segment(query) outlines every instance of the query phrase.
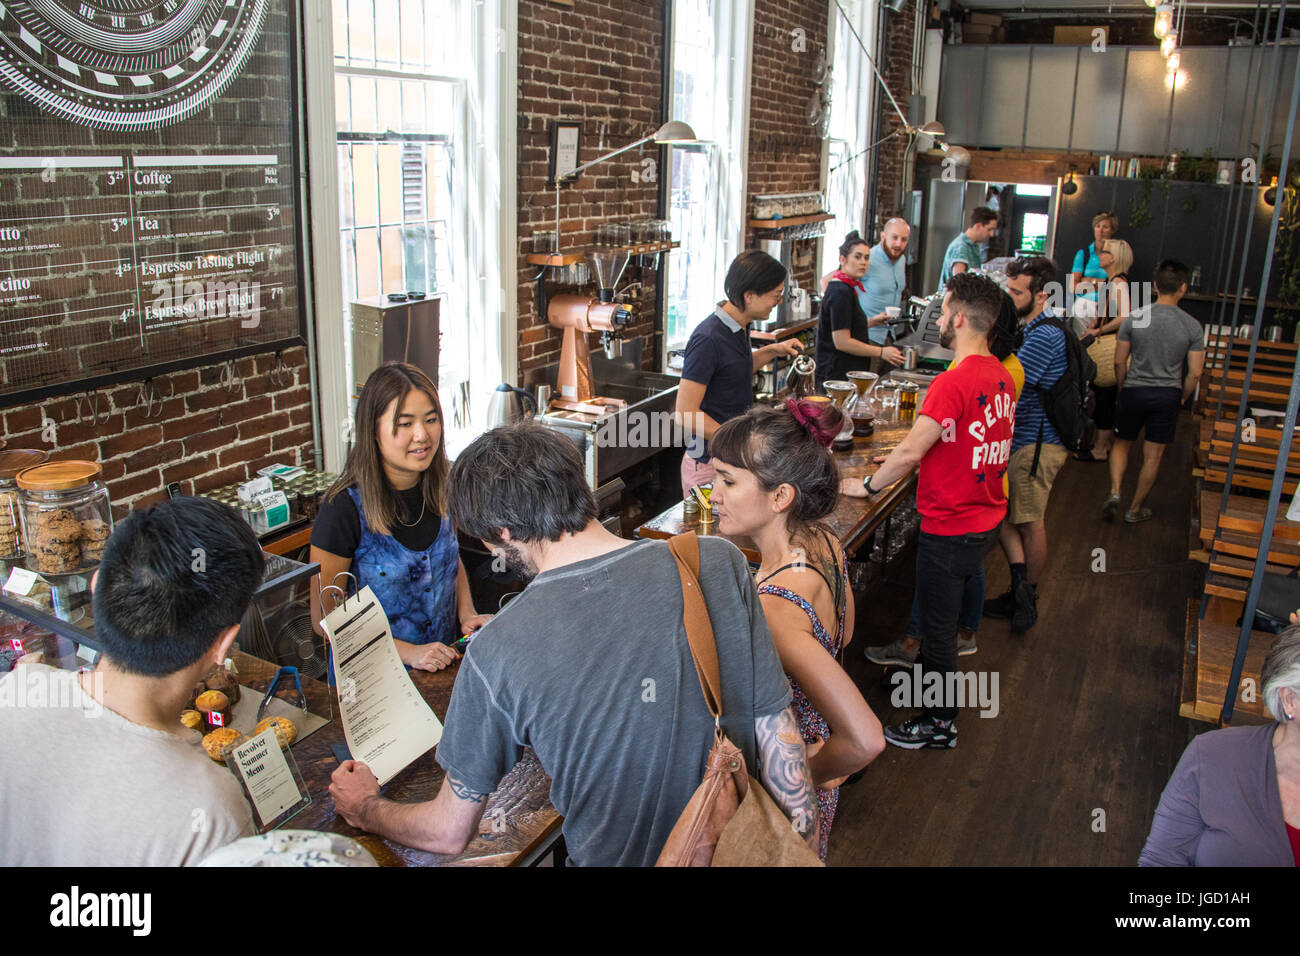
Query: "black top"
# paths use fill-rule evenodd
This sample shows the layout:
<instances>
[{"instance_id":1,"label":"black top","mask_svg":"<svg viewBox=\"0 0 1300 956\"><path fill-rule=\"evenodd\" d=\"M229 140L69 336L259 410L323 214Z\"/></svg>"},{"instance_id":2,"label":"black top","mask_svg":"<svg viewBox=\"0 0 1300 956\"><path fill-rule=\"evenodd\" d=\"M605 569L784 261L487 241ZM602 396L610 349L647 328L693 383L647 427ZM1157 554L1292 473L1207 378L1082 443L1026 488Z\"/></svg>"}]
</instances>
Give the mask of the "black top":
<instances>
[{"instance_id":1,"label":"black top","mask_svg":"<svg viewBox=\"0 0 1300 956\"><path fill-rule=\"evenodd\" d=\"M829 283L822 300L818 321L816 353L816 381L818 385L829 379L844 379L848 370L870 371L871 358L840 351L834 347L833 334L836 330L847 329L853 338L869 345L868 318L862 309L854 288L839 280L834 280Z\"/></svg>"},{"instance_id":2,"label":"black top","mask_svg":"<svg viewBox=\"0 0 1300 956\"><path fill-rule=\"evenodd\" d=\"M312 529L310 544L331 554L351 559L360 543L362 532L359 512L350 494L344 491L328 502L322 502ZM441 518L435 509L425 508L423 518L411 528L396 522L391 530L392 537L405 548L414 551L426 551L432 544L440 532ZM421 488L418 484L411 488L396 492L402 504L398 517L403 521L410 522L420 513L423 502Z\"/></svg>"}]
</instances>

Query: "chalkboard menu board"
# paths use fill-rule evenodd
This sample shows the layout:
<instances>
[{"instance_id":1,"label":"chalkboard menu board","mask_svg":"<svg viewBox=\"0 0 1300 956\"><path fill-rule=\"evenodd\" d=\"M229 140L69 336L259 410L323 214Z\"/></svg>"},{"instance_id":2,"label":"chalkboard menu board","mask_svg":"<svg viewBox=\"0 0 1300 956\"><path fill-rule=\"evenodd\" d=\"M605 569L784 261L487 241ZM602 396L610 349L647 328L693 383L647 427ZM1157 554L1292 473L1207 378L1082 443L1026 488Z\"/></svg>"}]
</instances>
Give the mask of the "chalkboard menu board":
<instances>
[{"instance_id":1,"label":"chalkboard menu board","mask_svg":"<svg viewBox=\"0 0 1300 956\"><path fill-rule=\"evenodd\" d=\"M296 198L299 179L295 26L291 0L3 0L0 4L0 404L8 405L303 342L301 229Z\"/></svg>"}]
</instances>

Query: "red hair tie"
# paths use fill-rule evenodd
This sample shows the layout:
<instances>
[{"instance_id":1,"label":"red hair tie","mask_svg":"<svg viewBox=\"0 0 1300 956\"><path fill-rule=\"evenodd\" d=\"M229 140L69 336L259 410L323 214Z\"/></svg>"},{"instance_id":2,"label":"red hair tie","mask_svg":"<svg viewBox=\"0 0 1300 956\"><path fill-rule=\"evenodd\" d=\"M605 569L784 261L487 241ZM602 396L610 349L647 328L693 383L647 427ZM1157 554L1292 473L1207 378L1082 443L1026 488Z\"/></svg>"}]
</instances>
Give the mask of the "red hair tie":
<instances>
[{"instance_id":1,"label":"red hair tie","mask_svg":"<svg viewBox=\"0 0 1300 956\"><path fill-rule=\"evenodd\" d=\"M799 400L792 397L786 399L785 405L797 422L803 427L811 431L811 421L805 414L800 406Z\"/></svg>"}]
</instances>

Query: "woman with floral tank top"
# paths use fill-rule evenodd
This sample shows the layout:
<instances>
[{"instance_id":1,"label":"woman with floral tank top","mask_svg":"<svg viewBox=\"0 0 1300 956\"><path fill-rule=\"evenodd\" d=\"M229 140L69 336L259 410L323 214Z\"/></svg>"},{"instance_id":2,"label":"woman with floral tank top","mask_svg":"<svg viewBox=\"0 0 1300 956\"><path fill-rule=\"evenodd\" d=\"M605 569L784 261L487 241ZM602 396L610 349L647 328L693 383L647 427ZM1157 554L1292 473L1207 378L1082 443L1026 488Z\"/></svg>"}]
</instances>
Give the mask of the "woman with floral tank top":
<instances>
[{"instance_id":1,"label":"woman with floral tank top","mask_svg":"<svg viewBox=\"0 0 1300 956\"><path fill-rule=\"evenodd\" d=\"M839 411L827 403L791 400L777 409L759 406L721 426L710 443L717 470L712 499L719 513L719 530L726 535L751 537L763 558L756 578L761 602L780 658L791 684L800 731L807 748L809 770L818 789L820 855L824 861L841 784L885 749L882 726L838 660L853 632L854 610L845 554L821 523L838 502L839 473L828 447L843 423Z\"/></svg>"}]
</instances>

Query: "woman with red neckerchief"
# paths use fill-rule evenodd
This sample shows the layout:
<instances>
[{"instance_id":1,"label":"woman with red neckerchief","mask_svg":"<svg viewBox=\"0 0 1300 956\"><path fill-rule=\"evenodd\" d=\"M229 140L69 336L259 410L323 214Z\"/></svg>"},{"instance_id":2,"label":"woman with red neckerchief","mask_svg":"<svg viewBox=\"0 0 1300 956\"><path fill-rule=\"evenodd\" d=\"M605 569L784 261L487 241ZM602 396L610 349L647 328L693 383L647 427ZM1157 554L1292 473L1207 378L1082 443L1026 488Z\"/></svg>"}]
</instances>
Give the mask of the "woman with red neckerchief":
<instances>
[{"instance_id":1,"label":"woman with red neckerchief","mask_svg":"<svg viewBox=\"0 0 1300 956\"><path fill-rule=\"evenodd\" d=\"M855 231L849 234L839 249L840 266L827 285L819 314L816 353L816 380L819 387L826 379L844 379L849 371L871 371L872 359L879 358L897 367L903 363L903 354L897 347L870 343L868 329L872 323L878 324L887 318L885 313L868 318L859 304L858 293L863 290L862 280L869 266L870 244Z\"/></svg>"}]
</instances>

